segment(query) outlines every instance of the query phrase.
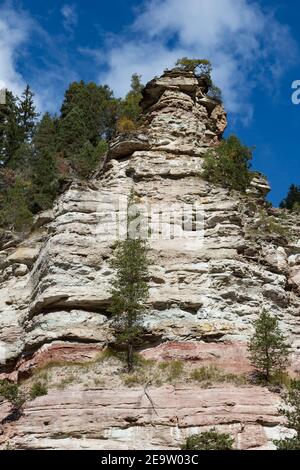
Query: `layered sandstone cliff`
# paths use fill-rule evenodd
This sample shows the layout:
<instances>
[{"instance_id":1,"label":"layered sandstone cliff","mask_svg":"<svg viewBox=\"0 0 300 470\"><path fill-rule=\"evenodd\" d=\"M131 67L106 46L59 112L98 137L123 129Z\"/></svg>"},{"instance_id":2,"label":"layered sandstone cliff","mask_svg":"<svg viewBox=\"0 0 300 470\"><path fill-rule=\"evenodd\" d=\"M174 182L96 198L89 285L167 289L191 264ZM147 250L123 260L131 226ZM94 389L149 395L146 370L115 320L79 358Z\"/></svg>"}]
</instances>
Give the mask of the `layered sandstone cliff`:
<instances>
[{"instance_id":1,"label":"layered sandstone cliff","mask_svg":"<svg viewBox=\"0 0 300 470\"><path fill-rule=\"evenodd\" d=\"M146 216L151 250L151 273L148 312L144 321L145 328L143 356L157 360L177 359L202 365L213 364L229 372L246 372L250 370L245 344L252 330L252 322L264 308L276 315L293 348L292 369L295 374L300 371L300 261L299 218L266 206L263 198L270 188L264 178L257 173L247 197L210 184L201 178L205 153L219 142L226 127L226 115L222 106L207 96L205 85L191 73L173 70L148 83L143 93L143 119L140 128L134 133L119 135L111 144L107 157L93 180L88 183L76 182L57 200L52 212L39 215L31 235L17 245L9 238L0 251L1 276L0 299L0 349L2 356L2 373L15 380L46 361L84 361L93 359L102 348L114 342L108 310L112 272L109 262L117 239L124 230L124 205L133 187L139 211ZM143 388L122 390L113 393L106 387L59 393L54 391L26 405L23 416L13 424L6 424L7 402L2 403L4 435L12 437L15 447L28 448L69 447L108 448L177 448L183 436L197 429L215 424L230 427L236 437L237 446L244 448L266 447L271 438L278 435L282 422L276 411L278 396L258 387L220 387L207 390L181 385L178 389L169 387L151 389L151 395L158 408L154 414ZM184 224L182 213L189 210L190 224Z\"/></svg>"}]
</instances>

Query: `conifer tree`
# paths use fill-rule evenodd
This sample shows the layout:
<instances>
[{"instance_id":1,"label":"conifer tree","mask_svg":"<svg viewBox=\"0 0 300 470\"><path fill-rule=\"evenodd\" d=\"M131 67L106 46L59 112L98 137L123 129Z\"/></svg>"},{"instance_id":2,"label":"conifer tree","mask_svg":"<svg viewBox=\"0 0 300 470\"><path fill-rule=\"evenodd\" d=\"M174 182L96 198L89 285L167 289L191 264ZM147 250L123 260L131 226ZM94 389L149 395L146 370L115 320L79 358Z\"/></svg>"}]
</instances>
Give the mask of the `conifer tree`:
<instances>
[{"instance_id":1,"label":"conifer tree","mask_svg":"<svg viewBox=\"0 0 300 470\"><path fill-rule=\"evenodd\" d=\"M75 106L60 122L59 126L58 137L58 148L64 155L67 158L73 163L75 164L78 157L80 151L84 144L87 140L87 130L82 112L78 106Z\"/></svg>"},{"instance_id":2,"label":"conifer tree","mask_svg":"<svg viewBox=\"0 0 300 470\"><path fill-rule=\"evenodd\" d=\"M252 152L251 148L244 146L236 136L233 135L222 141L220 145L213 151L208 152L203 167L203 177L209 181L217 185L245 193L251 182L250 163L252 156Z\"/></svg>"},{"instance_id":3,"label":"conifer tree","mask_svg":"<svg viewBox=\"0 0 300 470\"><path fill-rule=\"evenodd\" d=\"M30 142L33 136L34 131L36 124L36 120L38 116L38 112L37 114L34 102L34 94L31 89L28 83L20 99L18 99L18 105L19 123L21 135L22 142Z\"/></svg>"},{"instance_id":4,"label":"conifer tree","mask_svg":"<svg viewBox=\"0 0 300 470\"><path fill-rule=\"evenodd\" d=\"M280 207L286 209L293 211L299 211L300 199L300 186L298 186L294 184L292 184L289 189L289 191L286 198L281 202Z\"/></svg>"},{"instance_id":5,"label":"conifer tree","mask_svg":"<svg viewBox=\"0 0 300 470\"><path fill-rule=\"evenodd\" d=\"M250 340L248 347L251 362L266 382L270 382L271 376L277 373L282 372L287 368L290 349L285 338L280 329L277 318L272 316L263 310L260 316L254 323L255 330L253 335Z\"/></svg>"},{"instance_id":6,"label":"conifer tree","mask_svg":"<svg viewBox=\"0 0 300 470\"><path fill-rule=\"evenodd\" d=\"M75 107L79 113L80 111L81 118L86 129L86 140L90 141L95 147L101 139L112 135L114 130L116 119L117 105L116 107L117 100L114 99L113 94L108 86L99 86L92 82L88 83L82 81L71 83L65 94L64 100L61 109L61 117L63 121Z\"/></svg>"},{"instance_id":7,"label":"conifer tree","mask_svg":"<svg viewBox=\"0 0 300 470\"><path fill-rule=\"evenodd\" d=\"M133 203L133 193L131 195L128 206L128 230L126 239L118 243L112 263L112 266L115 271L115 278L112 283L112 299L110 309L111 313L114 315L117 343L126 347L126 358L128 373L133 369L133 356L134 350L137 345L142 329L141 321L145 310L145 303L148 297L148 282L147 284L149 262L146 242L139 237L137 231L133 230L139 214L132 215L131 210Z\"/></svg>"},{"instance_id":8,"label":"conifer tree","mask_svg":"<svg viewBox=\"0 0 300 470\"><path fill-rule=\"evenodd\" d=\"M31 164L32 192L32 202L34 211L43 210L47 209L51 207L56 196L57 196L59 187L56 163L56 142L57 132L55 122L52 118L49 113L46 113L38 125L33 141L34 153Z\"/></svg>"},{"instance_id":9,"label":"conifer tree","mask_svg":"<svg viewBox=\"0 0 300 470\"><path fill-rule=\"evenodd\" d=\"M0 165L4 166L8 165L12 168L14 167L13 160L15 153L21 144L22 140L19 123L19 113L17 105L17 100L14 96L10 91L6 91L6 99L5 104L0 104Z\"/></svg>"},{"instance_id":10,"label":"conifer tree","mask_svg":"<svg viewBox=\"0 0 300 470\"><path fill-rule=\"evenodd\" d=\"M131 88L122 103L121 108L121 114L120 119L125 118L130 120L134 123L137 123L139 117L141 113L141 109L139 103L142 98L141 92L143 88L141 81L141 77L137 74L133 74L131 80Z\"/></svg>"},{"instance_id":11,"label":"conifer tree","mask_svg":"<svg viewBox=\"0 0 300 470\"><path fill-rule=\"evenodd\" d=\"M7 191L4 201L2 209L0 212L0 225L9 227L13 230L17 231L21 231L25 230L30 227L32 220L32 214L29 207L29 186L28 182L24 181L23 178L18 177L15 182L13 186Z\"/></svg>"},{"instance_id":12,"label":"conifer tree","mask_svg":"<svg viewBox=\"0 0 300 470\"><path fill-rule=\"evenodd\" d=\"M90 142L91 141L86 141L82 148L81 148L75 163L75 169L77 174L82 178L88 178L95 169L101 158L107 150L108 146L105 141L100 141L95 148Z\"/></svg>"}]
</instances>

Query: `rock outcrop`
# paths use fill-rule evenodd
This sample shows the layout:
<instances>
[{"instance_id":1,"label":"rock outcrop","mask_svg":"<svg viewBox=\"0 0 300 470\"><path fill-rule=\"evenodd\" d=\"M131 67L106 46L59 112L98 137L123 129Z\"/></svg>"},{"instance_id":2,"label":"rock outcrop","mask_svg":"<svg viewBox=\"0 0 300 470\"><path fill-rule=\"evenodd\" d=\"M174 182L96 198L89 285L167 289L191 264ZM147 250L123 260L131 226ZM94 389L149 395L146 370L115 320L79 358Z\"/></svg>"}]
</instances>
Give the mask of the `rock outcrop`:
<instances>
[{"instance_id":1,"label":"rock outcrop","mask_svg":"<svg viewBox=\"0 0 300 470\"><path fill-rule=\"evenodd\" d=\"M177 344L183 356L193 350L197 360L204 364L215 362L228 370L249 370L245 344L252 330L252 322L264 308L276 315L293 348L292 367L293 372L300 372L300 262L299 217L265 206L263 198L270 188L261 174L256 174L248 195L244 196L204 181L201 175L206 152L218 144L226 127L226 115L222 105L207 96L205 85L191 73L173 70L150 82L145 88L142 101L143 123L136 132L119 135L111 144L107 157L96 178L89 182L74 182L56 202L52 213L40 215L30 236L17 245L6 241L0 253L1 275L0 302L0 358L3 373L14 378L38 364L41 349L59 343L61 347L99 349L114 342L108 310L111 296L110 285L113 274L109 263L117 238L124 233L124 208L132 187L148 233L151 250L151 270L149 306L144 323L145 329L144 354L151 358L163 353L172 357ZM222 422L222 415L226 414L225 424L233 427L242 448L266 446L266 438L271 436L265 415L270 413L259 408L270 407L271 422L279 426L271 395L263 391L255 400L250 389L235 390L234 402L243 402L248 410L245 416L237 403L232 426L228 418L234 407L225 404L222 391L210 390L205 400L214 395L218 404L211 403L211 416L208 420L200 411L196 392L187 389L178 391L166 389L153 391L154 400L158 405L163 418L158 424L155 412L151 417L145 411L149 404L137 405L140 390L129 391L129 412L125 391L113 396L107 391L91 391L76 395L52 394L26 406L23 418L12 426L14 441L18 447L42 448L86 445L77 438L89 432L90 447L103 448L101 429L93 426L100 420L105 401L113 398L105 433L109 446L119 445L124 432L126 446L133 448L141 446L141 435L150 448L176 446L180 434L172 416L182 423L179 427L186 429ZM81 420L90 408L87 397L94 411L91 427L84 432L78 420L71 424L72 400L79 400ZM55 414L55 424L73 436L54 444L50 424ZM125 422L127 414L136 416L135 426L129 423L127 427L112 424L116 416ZM194 394L195 401L179 415L173 411ZM58 410L65 410L66 403L70 404L70 412L67 417ZM247 400L253 400L254 411L248 407ZM142 423L142 435L136 422Z\"/></svg>"},{"instance_id":2,"label":"rock outcrop","mask_svg":"<svg viewBox=\"0 0 300 470\"><path fill-rule=\"evenodd\" d=\"M189 387L177 388L167 386L159 388L150 388L146 391L142 388L121 388L117 390L99 388L88 390L71 389L67 391L52 392L27 404L20 419L13 423L7 422L2 425L11 447L15 449L94 449L101 450L118 449L122 450L129 449L178 449L188 435L215 428L222 432L230 433L235 439L235 446L239 449L270 449L274 448L270 441L289 434L283 425L282 419L277 416L276 407L280 401L277 396L262 388L256 387L235 388L230 386L226 388L215 387L205 390ZM4 420L9 411L6 403L0 406L0 419Z\"/></svg>"}]
</instances>

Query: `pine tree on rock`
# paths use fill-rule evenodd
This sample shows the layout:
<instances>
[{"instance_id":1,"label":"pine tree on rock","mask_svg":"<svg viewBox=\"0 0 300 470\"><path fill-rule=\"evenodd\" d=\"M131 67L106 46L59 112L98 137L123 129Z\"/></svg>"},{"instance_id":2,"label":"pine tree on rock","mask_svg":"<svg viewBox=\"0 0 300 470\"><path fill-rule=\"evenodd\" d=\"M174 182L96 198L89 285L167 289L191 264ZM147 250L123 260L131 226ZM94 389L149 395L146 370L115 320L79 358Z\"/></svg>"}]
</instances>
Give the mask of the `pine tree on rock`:
<instances>
[{"instance_id":1,"label":"pine tree on rock","mask_svg":"<svg viewBox=\"0 0 300 470\"><path fill-rule=\"evenodd\" d=\"M131 208L133 205L133 195L131 195L128 207L128 232L125 240L118 243L111 265L115 271L115 278L112 283L112 297L110 310L114 317L117 344L126 347L126 358L128 373L133 369L133 356L134 350L138 343L142 330L142 320L145 309L145 303L148 297L148 284L147 280L149 275L148 268L149 268L148 249L145 241L138 237L137 232L131 228L136 226L136 222L139 214L131 215Z\"/></svg>"},{"instance_id":2,"label":"pine tree on rock","mask_svg":"<svg viewBox=\"0 0 300 470\"><path fill-rule=\"evenodd\" d=\"M277 373L285 371L289 361L290 348L286 341L286 340L279 327L279 324L277 318L272 316L264 310L254 324L255 331L249 342L248 348L252 365L256 368L260 375L266 382L270 382L271 376Z\"/></svg>"}]
</instances>

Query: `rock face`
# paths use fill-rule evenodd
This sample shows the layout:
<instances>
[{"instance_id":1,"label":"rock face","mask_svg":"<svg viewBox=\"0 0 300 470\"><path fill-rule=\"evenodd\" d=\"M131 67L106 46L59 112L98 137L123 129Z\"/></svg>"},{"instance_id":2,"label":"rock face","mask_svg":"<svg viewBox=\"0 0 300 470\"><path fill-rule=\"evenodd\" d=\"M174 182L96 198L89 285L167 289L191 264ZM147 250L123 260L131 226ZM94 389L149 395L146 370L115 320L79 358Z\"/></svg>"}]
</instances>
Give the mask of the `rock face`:
<instances>
[{"instance_id":1,"label":"rock face","mask_svg":"<svg viewBox=\"0 0 300 470\"><path fill-rule=\"evenodd\" d=\"M235 448L240 449L274 449L269 440L291 435L289 430L285 429L281 418L277 416L276 407L279 402L278 397L265 389L257 387L246 387L238 389L233 387L222 388L218 387L200 391L194 387L175 388L171 386L146 389L141 388L127 388L115 390L109 389L95 389L86 391L74 389L66 391L52 392L44 397L40 397L27 404L20 419L15 423L5 422L5 417L10 413L6 404L0 405L0 413L6 438L14 449L96 449L100 450L119 449L178 449L187 436L192 434L208 430L214 427L221 432L230 433L235 439Z\"/></svg>"},{"instance_id":2,"label":"rock face","mask_svg":"<svg viewBox=\"0 0 300 470\"><path fill-rule=\"evenodd\" d=\"M0 294L0 361L3 373L12 373L15 378L27 360L35 362L43 345L58 342L67 346L85 344L92 350L114 342L108 311L112 273L109 263L116 241L125 231L125 208L132 188L148 234L151 251L151 270L149 308L145 320L145 355L155 357L161 353L157 344L172 358L177 345L184 357L193 349L196 359L205 364L215 362L228 370L248 370L246 343L252 328L251 324L264 307L277 316L293 348L292 370L300 372L300 262L299 217L289 215L280 210L264 208L263 197L270 188L261 174L256 174L247 197L207 183L201 177L205 153L218 144L226 127L226 115L222 106L207 96L204 84L191 73L173 70L150 82L142 93L143 123L136 133L119 135L112 143L104 165L96 178L88 183L75 182L56 202L53 212L39 216L32 234L16 247L8 241L3 245L0 258L2 268ZM65 396L52 395L29 406L13 432L25 436L27 429L36 428L51 415L55 404L63 409ZM147 426L148 421L143 423L145 434L150 433L145 441L151 446L175 446L177 429L163 422L161 426L168 429L164 443L158 439ZM42 437L16 437L17 446L55 447L46 428ZM252 439L253 424L248 424L244 433L251 444L241 444L242 447L258 447L265 444L266 437ZM138 447L137 427L129 427L133 441L129 447ZM270 436L262 424L253 431L255 435ZM76 437L83 431L79 426L70 445L81 445ZM95 432L91 431L91 442L101 447ZM180 418L185 424L191 418L188 410ZM155 400L163 400L168 389L160 391ZM118 440L112 429L108 444ZM243 421L238 414L236 429L241 429ZM242 397L250 399L247 388L242 390ZM175 409L179 394L172 391ZM195 420L191 427L210 423ZM138 391L132 391L132 403L137 399ZM267 402L271 395L263 395L259 400ZM34 411L35 406L43 410L38 417ZM98 400L98 396L91 392L91 400ZM118 412L117 402L110 413ZM257 420L254 410L250 422ZM182 390L182 396L191 392Z\"/></svg>"}]
</instances>

